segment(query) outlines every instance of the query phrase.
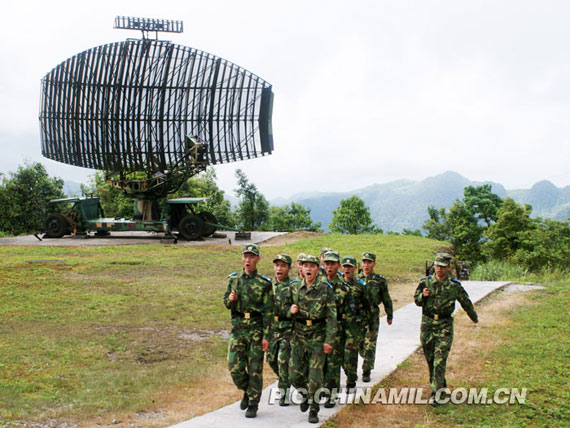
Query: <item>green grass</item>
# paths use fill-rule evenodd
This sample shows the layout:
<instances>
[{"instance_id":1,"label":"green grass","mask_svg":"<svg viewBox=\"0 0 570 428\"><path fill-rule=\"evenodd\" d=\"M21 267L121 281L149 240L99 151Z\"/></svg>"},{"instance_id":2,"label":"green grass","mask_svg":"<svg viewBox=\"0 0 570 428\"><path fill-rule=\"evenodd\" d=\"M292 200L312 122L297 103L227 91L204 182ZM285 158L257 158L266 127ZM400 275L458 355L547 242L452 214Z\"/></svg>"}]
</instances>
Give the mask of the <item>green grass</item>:
<instances>
[{"instance_id":1,"label":"green grass","mask_svg":"<svg viewBox=\"0 0 570 428\"><path fill-rule=\"evenodd\" d=\"M568 273L560 270L545 269L540 272L532 272L525 268L516 264L500 261L491 261L486 263L477 265L471 273L471 280L498 281L500 280L505 281L540 282L562 281L568 277Z\"/></svg>"},{"instance_id":2,"label":"green grass","mask_svg":"<svg viewBox=\"0 0 570 428\"><path fill-rule=\"evenodd\" d=\"M229 315L222 302L228 274L241 269L240 248L221 245L179 247L156 244L100 247L0 247L1 266L0 275L0 421L14 422L125 410L140 411L146 409L161 392L190 387L205 375L225 371L226 345L219 333L230 328ZM342 254L358 256L365 251L375 251L378 258L378 270L390 280L414 280L423 275L424 261L431 258L441 243L417 237L372 235L364 236L326 235L278 247L262 247L262 260L259 266L260 273L272 276L272 255L285 251L294 257L300 252L318 253L323 246L332 247ZM184 338L187 333L211 331L210 337L198 342Z\"/></svg>"},{"instance_id":3,"label":"green grass","mask_svg":"<svg viewBox=\"0 0 570 428\"><path fill-rule=\"evenodd\" d=\"M525 404L478 406L444 406L438 409L437 422L447 426L486 427L541 427L570 426L570 332L568 318L568 309L570 305L570 279L553 283L546 283L546 289L532 294L533 303L513 310L509 314L514 321L512 329L497 328L487 333L506 341L507 345L496 348L487 358L493 363L488 366L484 384L477 385L471 384L471 387L488 387L490 396L499 388L505 387L510 388L528 388Z\"/></svg>"}]
</instances>

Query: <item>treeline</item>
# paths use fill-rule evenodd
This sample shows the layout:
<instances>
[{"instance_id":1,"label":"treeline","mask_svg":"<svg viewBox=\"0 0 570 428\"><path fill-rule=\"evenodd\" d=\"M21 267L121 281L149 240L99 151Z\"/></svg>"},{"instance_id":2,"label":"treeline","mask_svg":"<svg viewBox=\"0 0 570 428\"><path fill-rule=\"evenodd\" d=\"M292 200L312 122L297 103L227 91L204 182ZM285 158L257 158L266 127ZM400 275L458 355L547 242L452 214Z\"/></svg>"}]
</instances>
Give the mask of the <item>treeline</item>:
<instances>
[{"instance_id":1,"label":"treeline","mask_svg":"<svg viewBox=\"0 0 570 428\"><path fill-rule=\"evenodd\" d=\"M321 231L321 224L312 222L310 210L301 204L293 203L283 206L271 206L253 183L250 182L244 172L238 169L236 173L237 185L236 194L240 201L238 206L233 209L224 192L218 188L214 168L209 168L204 172L189 179L168 198L187 197L209 197L202 210L214 213L219 224L242 230L261 230L294 231L298 230ZM59 178L50 177L41 163L28 163L18 167L17 172L6 175L0 174L0 235L17 235L41 231L45 220L50 212L49 200L67 197L63 191L64 181ZM125 195L123 191L107 183L104 172L96 172L91 178L89 184L80 186L83 195L98 196L106 217L131 218L135 212L133 199Z\"/></svg>"},{"instance_id":2,"label":"treeline","mask_svg":"<svg viewBox=\"0 0 570 428\"><path fill-rule=\"evenodd\" d=\"M469 186L464 189L464 198L456 201L447 211L443 208L437 209L431 206L428 209L429 218L423 226L429 238L450 242L455 249L457 257L469 261L473 264L496 261L516 264L535 272L546 270L570 271L570 215L566 222L540 218L531 218L532 207L526 203L523 207L511 198L502 199L491 191L491 185Z\"/></svg>"}]
</instances>

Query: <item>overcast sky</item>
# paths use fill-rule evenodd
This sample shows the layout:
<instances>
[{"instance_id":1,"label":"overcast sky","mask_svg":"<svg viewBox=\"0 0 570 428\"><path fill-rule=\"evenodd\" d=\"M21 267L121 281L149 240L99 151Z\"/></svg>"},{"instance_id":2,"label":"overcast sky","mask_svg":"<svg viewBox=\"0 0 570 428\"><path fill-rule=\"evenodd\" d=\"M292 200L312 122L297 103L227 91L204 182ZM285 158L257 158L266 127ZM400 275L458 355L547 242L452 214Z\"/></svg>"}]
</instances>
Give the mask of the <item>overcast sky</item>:
<instances>
[{"instance_id":1,"label":"overcast sky","mask_svg":"<svg viewBox=\"0 0 570 428\"><path fill-rule=\"evenodd\" d=\"M0 54L0 172L15 171L24 160L44 162L50 174L74 181L85 181L92 171L53 162L41 157L38 116L41 78L65 59L97 45L138 37L140 33L113 29L114 17L120 15L184 20L185 32L161 36L178 44L204 50L238 64L271 83L275 95L273 119L275 150L272 156L215 167L221 188L231 193L236 186L234 171L240 167L269 199L309 191L345 191L403 178L420 180L452 169L472 180L493 180L511 189L526 188L545 178L560 186L570 185L570 1L474 1L452 0L296 1L218 0L150 1L145 0L51 1L3 0Z\"/></svg>"}]
</instances>

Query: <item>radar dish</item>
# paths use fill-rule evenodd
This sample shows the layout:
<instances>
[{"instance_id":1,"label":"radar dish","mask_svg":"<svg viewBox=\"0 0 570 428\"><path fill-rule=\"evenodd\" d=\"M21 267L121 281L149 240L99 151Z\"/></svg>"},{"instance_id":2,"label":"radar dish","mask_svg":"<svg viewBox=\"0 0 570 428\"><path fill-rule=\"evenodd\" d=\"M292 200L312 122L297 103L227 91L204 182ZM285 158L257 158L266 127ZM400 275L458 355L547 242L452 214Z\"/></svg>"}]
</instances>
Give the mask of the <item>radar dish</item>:
<instances>
[{"instance_id":1,"label":"radar dish","mask_svg":"<svg viewBox=\"0 0 570 428\"><path fill-rule=\"evenodd\" d=\"M203 51L161 40L129 39L125 41L98 46L73 56L56 67L42 79L40 118L43 157L74 166L102 170L110 174L145 171L149 176L156 173L195 167L194 158L189 156L189 136L205 147L205 164L219 164L254 158L272 153L273 147L272 126L271 122L273 98L271 85L259 77L233 63Z\"/></svg>"}]
</instances>

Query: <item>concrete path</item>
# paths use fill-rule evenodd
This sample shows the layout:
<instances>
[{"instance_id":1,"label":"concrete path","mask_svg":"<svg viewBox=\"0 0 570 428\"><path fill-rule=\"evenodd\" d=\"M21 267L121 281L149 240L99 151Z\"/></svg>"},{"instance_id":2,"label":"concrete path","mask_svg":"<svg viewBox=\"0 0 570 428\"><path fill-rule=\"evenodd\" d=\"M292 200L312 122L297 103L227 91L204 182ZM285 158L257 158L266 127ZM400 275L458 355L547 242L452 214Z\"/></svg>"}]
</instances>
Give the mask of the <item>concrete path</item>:
<instances>
[{"instance_id":1,"label":"concrete path","mask_svg":"<svg viewBox=\"0 0 570 428\"><path fill-rule=\"evenodd\" d=\"M137 232L111 232L111 235L107 237L97 237L93 235L72 237L68 235L58 239L52 239L46 238L41 241L32 235L28 235L8 238L0 238L0 246L24 245L41 246L97 246L118 245L159 244L164 235L163 233ZM206 237L199 241L187 241L180 239L176 245L181 246L196 246L208 244L228 244L240 246L252 242L258 244L280 235L286 234L286 232L251 232L251 240L235 240L235 232L229 231L219 231L212 237Z\"/></svg>"},{"instance_id":2,"label":"concrete path","mask_svg":"<svg viewBox=\"0 0 570 428\"><path fill-rule=\"evenodd\" d=\"M380 321L380 331L375 364L375 370L371 371L371 383L357 382L357 388L371 387L390 374L420 346L419 338L420 334L421 309L412 303L395 311L393 324L389 327L384 316ZM208 428L232 426L232 428L273 427L305 427L316 426L307 422L308 412L304 413L300 412L298 405L291 405L287 407L280 407L277 403L269 405L270 390L278 387L276 382L263 390L258 413L256 419L246 419L237 402L212 412L175 425L176 428L192 428L201 427ZM508 284L508 282L490 282L464 281L463 285L474 303L496 290ZM327 409L322 406L318 416L321 424L341 409L338 404L333 408ZM342 371L341 387L346 385L346 379ZM359 379L361 376L360 368L362 361L359 357ZM457 302L456 310L462 310Z\"/></svg>"}]
</instances>

